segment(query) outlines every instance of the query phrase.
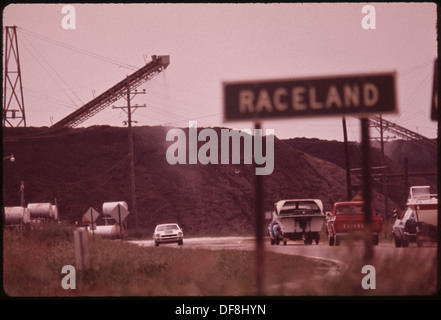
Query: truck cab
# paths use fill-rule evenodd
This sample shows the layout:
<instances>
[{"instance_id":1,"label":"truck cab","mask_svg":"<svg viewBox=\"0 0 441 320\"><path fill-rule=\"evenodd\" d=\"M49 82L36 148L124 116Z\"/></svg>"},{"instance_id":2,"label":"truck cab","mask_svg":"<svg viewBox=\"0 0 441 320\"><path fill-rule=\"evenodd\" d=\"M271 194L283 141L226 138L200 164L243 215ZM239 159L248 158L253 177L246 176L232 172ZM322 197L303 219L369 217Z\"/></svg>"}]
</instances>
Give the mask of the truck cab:
<instances>
[{"instance_id":1,"label":"truck cab","mask_svg":"<svg viewBox=\"0 0 441 320\"><path fill-rule=\"evenodd\" d=\"M364 208L363 210L364 203L361 201L350 201L346 202L338 202L334 204L332 212L327 214L326 231L328 236L329 246L339 245L342 238L346 238L355 236L364 233L365 229L364 220ZM381 216L376 213L374 208L371 204L371 228L374 244L378 246L379 240L379 233L381 232L383 225L383 220Z\"/></svg>"}]
</instances>

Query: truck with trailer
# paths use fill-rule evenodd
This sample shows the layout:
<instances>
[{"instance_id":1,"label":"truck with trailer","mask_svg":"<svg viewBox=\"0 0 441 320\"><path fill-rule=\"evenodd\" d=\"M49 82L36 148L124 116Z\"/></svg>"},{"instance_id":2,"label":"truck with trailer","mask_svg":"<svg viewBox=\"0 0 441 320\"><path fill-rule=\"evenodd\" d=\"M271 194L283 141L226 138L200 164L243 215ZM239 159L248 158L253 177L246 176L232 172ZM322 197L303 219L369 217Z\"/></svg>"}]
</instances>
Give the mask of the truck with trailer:
<instances>
[{"instance_id":1,"label":"truck with trailer","mask_svg":"<svg viewBox=\"0 0 441 320\"><path fill-rule=\"evenodd\" d=\"M268 227L268 231L270 239L272 245L277 244L277 245L282 241L285 246L288 240L297 241L302 239L305 245L312 244L313 241L318 244L325 220L325 215L323 209L323 202L319 199L290 199L286 200L281 200L275 203L272 213L272 220Z\"/></svg>"},{"instance_id":2,"label":"truck with trailer","mask_svg":"<svg viewBox=\"0 0 441 320\"><path fill-rule=\"evenodd\" d=\"M418 247L422 247L424 242L437 242L438 199L438 195L430 193L430 186L410 186L409 196L406 205L406 209L402 216L397 215L392 229L392 233L394 237L396 247L408 247L410 242L415 242Z\"/></svg>"}]
</instances>

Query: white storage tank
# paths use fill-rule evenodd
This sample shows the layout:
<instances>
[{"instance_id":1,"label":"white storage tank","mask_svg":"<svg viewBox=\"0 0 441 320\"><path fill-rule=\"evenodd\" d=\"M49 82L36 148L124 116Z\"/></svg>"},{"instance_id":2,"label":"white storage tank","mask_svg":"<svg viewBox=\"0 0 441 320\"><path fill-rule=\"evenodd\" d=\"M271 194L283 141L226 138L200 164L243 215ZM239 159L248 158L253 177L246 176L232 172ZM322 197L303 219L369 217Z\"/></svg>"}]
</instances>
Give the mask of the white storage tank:
<instances>
[{"instance_id":1,"label":"white storage tank","mask_svg":"<svg viewBox=\"0 0 441 320\"><path fill-rule=\"evenodd\" d=\"M88 231L95 234L103 237L114 238L119 238L120 236L120 226L118 225L103 225L99 226L94 226L94 227L93 231L91 227L88 227Z\"/></svg>"},{"instance_id":2,"label":"white storage tank","mask_svg":"<svg viewBox=\"0 0 441 320\"><path fill-rule=\"evenodd\" d=\"M30 218L32 219L39 218L45 218L49 219L53 218L54 215L52 205L51 203L29 203L27 207L28 210L30 214Z\"/></svg>"},{"instance_id":3,"label":"white storage tank","mask_svg":"<svg viewBox=\"0 0 441 320\"><path fill-rule=\"evenodd\" d=\"M111 211L120 204L123 207L128 210L128 206L126 202L124 201L118 201L116 202L107 202L103 203L103 214L106 215L110 215Z\"/></svg>"},{"instance_id":4,"label":"white storage tank","mask_svg":"<svg viewBox=\"0 0 441 320\"><path fill-rule=\"evenodd\" d=\"M19 206L20 207L6 207L4 208L5 212L5 225L24 224L30 223L30 214L27 208Z\"/></svg>"},{"instance_id":5,"label":"white storage tank","mask_svg":"<svg viewBox=\"0 0 441 320\"><path fill-rule=\"evenodd\" d=\"M54 220L57 221L59 220L58 211L58 209L56 205L52 205L53 217Z\"/></svg>"}]
</instances>

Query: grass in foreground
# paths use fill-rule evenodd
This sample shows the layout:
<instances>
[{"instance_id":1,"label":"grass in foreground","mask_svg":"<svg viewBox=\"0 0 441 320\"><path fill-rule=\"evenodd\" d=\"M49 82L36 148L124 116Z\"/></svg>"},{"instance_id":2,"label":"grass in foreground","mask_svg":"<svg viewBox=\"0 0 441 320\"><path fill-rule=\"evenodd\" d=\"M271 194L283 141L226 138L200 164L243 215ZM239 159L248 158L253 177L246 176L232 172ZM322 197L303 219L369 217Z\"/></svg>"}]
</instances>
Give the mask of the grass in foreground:
<instances>
[{"instance_id":1,"label":"grass in foreground","mask_svg":"<svg viewBox=\"0 0 441 320\"><path fill-rule=\"evenodd\" d=\"M107 240L96 237L94 241L89 237L89 248L91 269L82 273L76 270L76 289L62 289L61 282L66 275L61 272L64 265L75 265L75 256L73 240L73 228L50 228L43 230L36 230L26 233L4 232L4 276L3 288L7 295L17 297L89 296L251 296L255 294L255 257L253 251L187 249L163 246L159 247L141 247L117 240ZM272 284L290 282L293 268L306 277L319 272L327 263L316 262L311 259L270 254L266 257L269 276L265 281ZM269 272L279 267L283 272ZM280 286L279 292L283 292L283 285Z\"/></svg>"},{"instance_id":2,"label":"grass in foreground","mask_svg":"<svg viewBox=\"0 0 441 320\"><path fill-rule=\"evenodd\" d=\"M89 237L89 246L91 269L82 273L77 269L76 276L76 289L63 289L61 285L62 280L66 275L61 272L63 265L75 265L75 257L72 228L50 227L43 230L34 230L26 233L4 232L3 243L3 289L7 295L16 297L93 296L236 296L255 296L255 256L253 251L192 249L175 247L141 247L117 240L107 240L96 237L94 241ZM392 275L387 282L378 283L377 289L369 292L362 289L360 284L363 276L358 265L348 266L343 270L334 263L322 260L315 260L299 256L277 254L267 252L265 256L265 270L264 291L267 296L276 296L391 295L402 294L418 295L431 294L436 278L436 266L428 261L423 269L420 265L417 278L413 273L410 278L405 278L409 271L404 262L392 260L376 265L378 278L385 279L384 274Z\"/></svg>"}]
</instances>

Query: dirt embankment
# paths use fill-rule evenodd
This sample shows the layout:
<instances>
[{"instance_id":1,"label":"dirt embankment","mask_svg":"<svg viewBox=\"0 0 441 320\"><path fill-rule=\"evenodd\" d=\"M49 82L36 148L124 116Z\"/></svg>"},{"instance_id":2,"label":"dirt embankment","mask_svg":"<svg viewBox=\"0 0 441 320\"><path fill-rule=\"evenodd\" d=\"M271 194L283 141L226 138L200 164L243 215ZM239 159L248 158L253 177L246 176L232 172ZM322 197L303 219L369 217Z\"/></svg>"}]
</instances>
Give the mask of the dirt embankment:
<instances>
[{"instance_id":1,"label":"dirt embankment","mask_svg":"<svg viewBox=\"0 0 441 320\"><path fill-rule=\"evenodd\" d=\"M61 219L72 223L83 215L90 206L101 212L103 202L125 201L131 206L127 129L105 126L97 126L86 128L69 129L31 128L3 128L3 156L13 153L16 159L14 163L3 161L4 206L20 206L20 183L24 180L24 195L26 204L36 202L53 202L57 199ZM167 148L174 142L165 141L169 127L134 127L134 139L138 224L142 228L153 230L155 223L177 221L189 232L212 234L228 234L252 232L254 225L254 191L255 177L253 164L244 164L242 155L240 164L202 164L169 164L166 159ZM276 140L274 146L274 170L272 174L264 177L265 193L265 210L270 210L275 201L285 198L321 198L326 210L331 210L333 202L346 200L346 183L343 142L312 139ZM404 206L404 194L403 179L392 179L387 183L389 198L389 215L394 206ZM374 203L380 213L384 215L384 202L379 182L375 180L373 195ZM361 159L356 144L351 144L351 168L356 167ZM387 166L394 172L402 172L402 165L387 158ZM429 184L427 180L413 177L409 182L413 184ZM362 185L358 176L352 174L352 185ZM131 227L136 220L131 214L127 221ZM378 162L378 153L373 152L373 166ZM213 128L220 135L220 128Z\"/></svg>"}]
</instances>

